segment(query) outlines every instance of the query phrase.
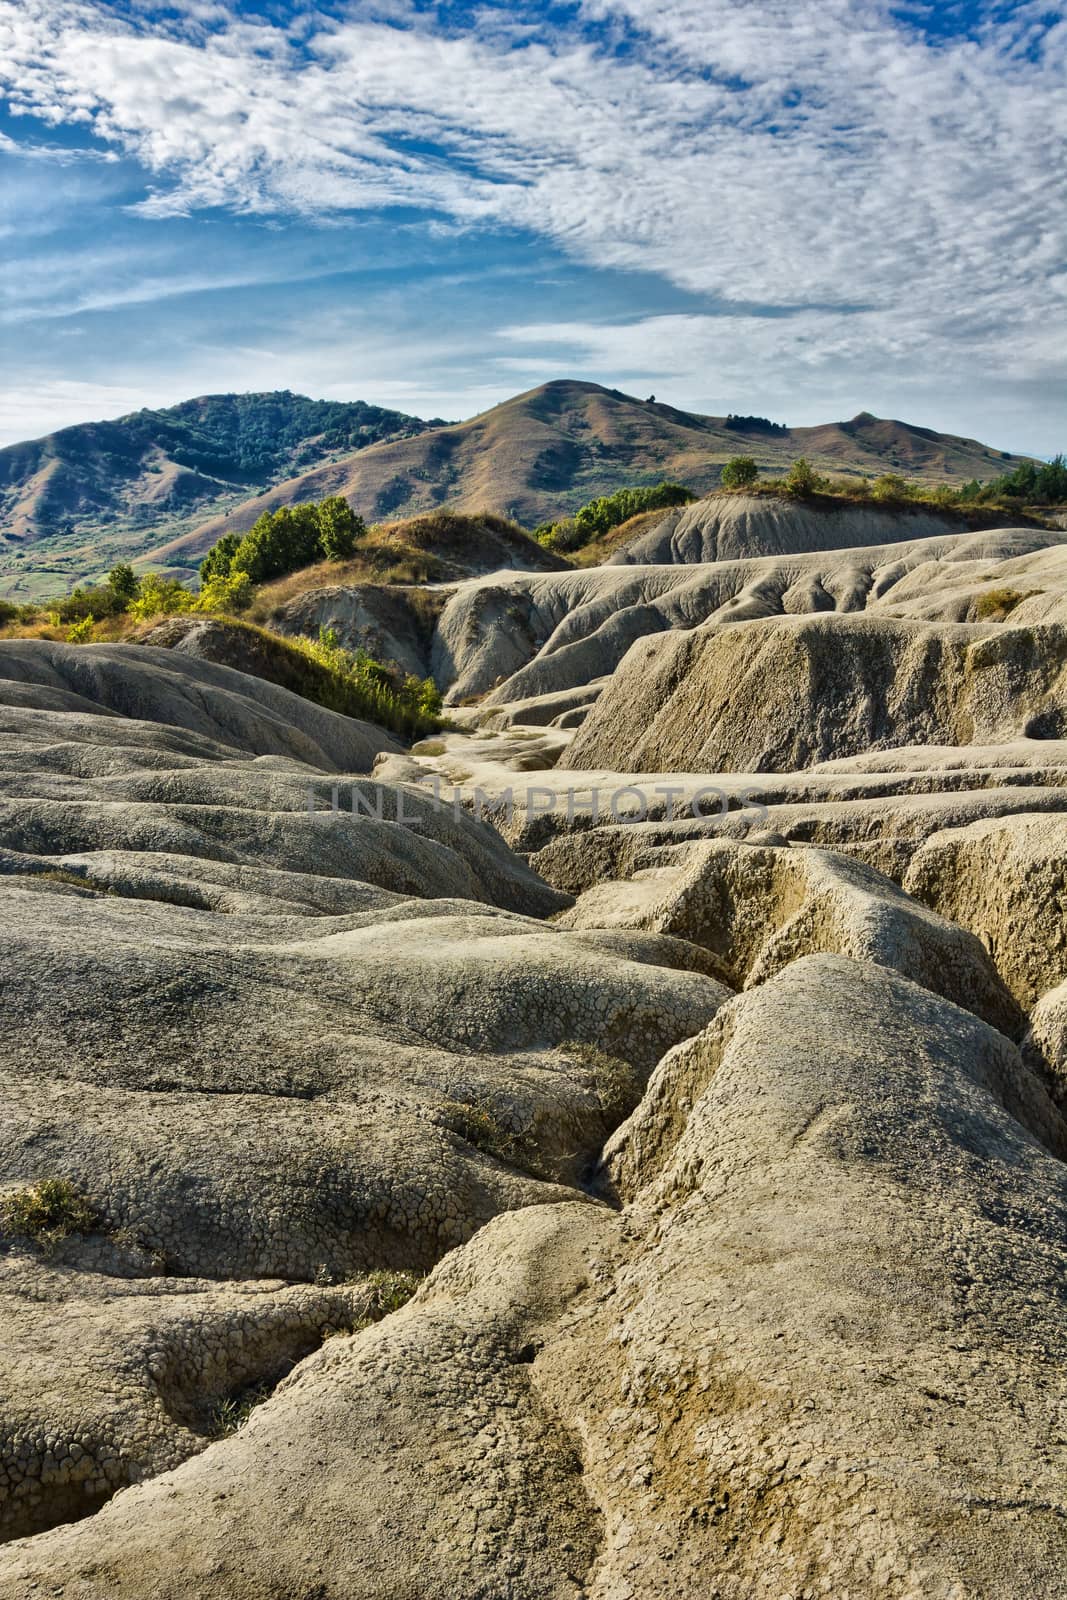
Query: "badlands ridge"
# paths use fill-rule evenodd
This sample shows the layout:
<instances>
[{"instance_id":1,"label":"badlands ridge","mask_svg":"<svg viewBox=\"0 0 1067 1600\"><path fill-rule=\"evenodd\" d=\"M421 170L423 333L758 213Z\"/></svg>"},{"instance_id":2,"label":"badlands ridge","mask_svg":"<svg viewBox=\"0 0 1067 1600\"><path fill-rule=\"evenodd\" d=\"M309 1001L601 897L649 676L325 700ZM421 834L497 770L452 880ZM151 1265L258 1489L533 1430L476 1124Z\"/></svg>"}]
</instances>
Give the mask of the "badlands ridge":
<instances>
[{"instance_id":1,"label":"badlands ridge","mask_svg":"<svg viewBox=\"0 0 1067 1600\"><path fill-rule=\"evenodd\" d=\"M0 1187L8 1197L59 1178L92 1214L46 1249L9 1228L0 1266L0 1593L12 1600L474 1600L861 1600L1055 1600L1067 1566L1067 532L1028 527L966 532L888 513L819 520L784 503L716 497L670 514L602 568L485 574L426 591L324 588L289 601L274 625L292 633L333 626L343 642L437 679L456 727L415 749L226 664L226 624L183 620L162 646L0 641L0 914L5 922ZM226 1407L258 1400L235 1428Z\"/></svg>"}]
</instances>

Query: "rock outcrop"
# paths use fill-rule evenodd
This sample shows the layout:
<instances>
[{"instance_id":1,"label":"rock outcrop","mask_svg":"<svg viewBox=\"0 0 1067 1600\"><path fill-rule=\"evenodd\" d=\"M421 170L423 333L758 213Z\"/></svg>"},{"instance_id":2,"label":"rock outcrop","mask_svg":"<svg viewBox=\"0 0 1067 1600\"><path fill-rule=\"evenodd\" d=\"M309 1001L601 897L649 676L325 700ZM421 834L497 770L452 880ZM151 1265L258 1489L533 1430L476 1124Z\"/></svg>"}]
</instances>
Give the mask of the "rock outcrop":
<instances>
[{"instance_id":1,"label":"rock outcrop","mask_svg":"<svg viewBox=\"0 0 1067 1600\"><path fill-rule=\"evenodd\" d=\"M717 959L723 980L734 988L758 987L797 959L824 951L882 965L967 1008L1007 1035L1021 1036L1025 1023L979 938L922 906L880 873L851 858L815 848L770 847L722 839L648 849L639 868L627 880L598 882L559 921L564 928L617 927L667 933L708 949Z\"/></svg>"},{"instance_id":2,"label":"rock outcrop","mask_svg":"<svg viewBox=\"0 0 1067 1600\"><path fill-rule=\"evenodd\" d=\"M909 537L907 520L888 531L904 541L862 547L692 564L602 566L558 574L508 574L457 585L441 612L431 643L429 663L438 684L454 702L489 692L490 704L498 705L573 689L614 671L633 642L646 636L708 623L826 612L857 612L940 621L974 621L986 606L997 620L1005 603L1020 621L1067 620L1067 571L1064 532L1038 528Z\"/></svg>"},{"instance_id":3,"label":"rock outcrop","mask_svg":"<svg viewBox=\"0 0 1067 1600\"><path fill-rule=\"evenodd\" d=\"M641 641L634 647L579 730L561 765L634 771L791 772L830 758L913 744L962 745L1019 739L1061 739L1067 730L1067 629L1061 624L944 626L867 617L801 616L695 629Z\"/></svg>"},{"instance_id":4,"label":"rock outcrop","mask_svg":"<svg viewBox=\"0 0 1067 1600\"><path fill-rule=\"evenodd\" d=\"M286 756L324 771L367 772L380 752L399 749L399 744L385 729L331 712L271 682L178 651L130 645L68 645L39 640L0 640L0 706L120 717L186 731L245 754Z\"/></svg>"},{"instance_id":5,"label":"rock outcrop","mask_svg":"<svg viewBox=\"0 0 1067 1600\"><path fill-rule=\"evenodd\" d=\"M921 505L904 509L881 508L875 504L851 504L826 498L811 503L774 495L713 494L665 515L662 521L610 556L609 565L686 564L741 560L764 556L786 556L928 538L969 531L960 515Z\"/></svg>"}]
</instances>

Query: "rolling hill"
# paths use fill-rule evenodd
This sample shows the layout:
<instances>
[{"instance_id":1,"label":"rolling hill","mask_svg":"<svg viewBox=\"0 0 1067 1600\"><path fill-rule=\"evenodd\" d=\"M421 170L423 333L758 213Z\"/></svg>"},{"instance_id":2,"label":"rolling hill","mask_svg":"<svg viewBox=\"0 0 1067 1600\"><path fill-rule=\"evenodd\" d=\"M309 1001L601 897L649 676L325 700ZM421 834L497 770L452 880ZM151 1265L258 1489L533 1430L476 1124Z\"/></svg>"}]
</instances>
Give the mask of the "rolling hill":
<instances>
[{"instance_id":1,"label":"rolling hill","mask_svg":"<svg viewBox=\"0 0 1067 1600\"><path fill-rule=\"evenodd\" d=\"M623 485L678 479L700 494L717 486L722 463L739 453L753 454L764 471L777 471L802 454L823 470L864 475L893 471L939 483L993 478L1021 459L974 441L863 413L848 421L795 429L756 418L708 417L585 382L565 380L544 384L463 423L431 424L373 407L309 401L290 395L213 397L108 423L87 425L0 453L0 592L19 599L62 590L126 557L180 571L191 570L222 532L247 529L264 509L341 493L371 522L411 515L447 504L460 511L497 511L531 526Z\"/></svg>"},{"instance_id":2,"label":"rolling hill","mask_svg":"<svg viewBox=\"0 0 1067 1600\"><path fill-rule=\"evenodd\" d=\"M201 524L204 520L312 467L343 457L373 442L413 434L436 424L362 402L313 401L283 390L269 393L208 395L162 410L143 410L116 420L83 424L0 450L0 588L19 599L64 590L74 582Z\"/></svg>"},{"instance_id":3,"label":"rolling hill","mask_svg":"<svg viewBox=\"0 0 1067 1600\"><path fill-rule=\"evenodd\" d=\"M722 463L740 453L752 454L764 470L775 471L803 454L824 470L865 474L892 471L948 483L995 477L1018 459L973 441L862 413L850 421L805 428L766 430L757 420L706 417L580 381L556 381L524 393L468 421L435 429L411 438L384 442L281 484L154 553L157 559L179 563L195 559L225 531L246 529L264 509L341 493L369 520L411 515L446 502L458 510L495 510L529 526L574 509L591 498L624 485L676 478L700 494L717 486Z\"/></svg>"}]
</instances>

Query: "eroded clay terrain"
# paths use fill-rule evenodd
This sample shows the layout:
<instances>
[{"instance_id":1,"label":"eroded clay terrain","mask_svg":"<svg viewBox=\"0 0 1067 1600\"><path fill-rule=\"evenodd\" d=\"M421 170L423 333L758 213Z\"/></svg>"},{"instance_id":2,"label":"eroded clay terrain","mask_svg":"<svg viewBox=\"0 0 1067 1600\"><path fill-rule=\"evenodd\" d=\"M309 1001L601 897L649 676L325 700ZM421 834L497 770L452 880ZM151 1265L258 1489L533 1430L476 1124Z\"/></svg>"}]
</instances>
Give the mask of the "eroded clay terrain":
<instances>
[{"instance_id":1,"label":"eroded clay terrain","mask_svg":"<svg viewBox=\"0 0 1067 1600\"><path fill-rule=\"evenodd\" d=\"M0 643L0 913L4 926L0 1189L8 1207L0 1264L0 1590L10 1600L468 1600L813 1600L1055 1600L1067 1565L1067 532L901 533L819 550L805 525L724 523L702 502L608 567L562 573L496 573L438 593L432 630L406 630L403 596L325 590L301 599L291 630L330 626L436 678L452 703L453 730L414 748L207 657L207 635L186 629L173 648ZM69 1225L19 1233L12 1201L60 1182Z\"/></svg>"}]
</instances>

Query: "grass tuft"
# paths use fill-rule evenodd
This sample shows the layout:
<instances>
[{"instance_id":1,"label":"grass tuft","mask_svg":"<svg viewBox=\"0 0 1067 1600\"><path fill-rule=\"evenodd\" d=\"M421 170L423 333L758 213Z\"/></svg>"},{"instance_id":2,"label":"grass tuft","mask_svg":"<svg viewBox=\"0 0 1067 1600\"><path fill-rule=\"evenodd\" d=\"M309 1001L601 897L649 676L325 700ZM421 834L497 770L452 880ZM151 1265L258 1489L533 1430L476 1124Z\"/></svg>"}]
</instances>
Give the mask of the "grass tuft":
<instances>
[{"instance_id":1,"label":"grass tuft","mask_svg":"<svg viewBox=\"0 0 1067 1600\"><path fill-rule=\"evenodd\" d=\"M977 620L998 620L1008 615L1028 595L1009 587L999 587L988 590L980 596L975 605L975 616Z\"/></svg>"},{"instance_id":2,"label":"grass tuft","mask_svg":"<svg viewBox=\"0 0 1067 1600\"><path fill-rule=\"evenodd\" d=\"M255 1408L270 1396L276 1386L266 1381L260 1381L247 1386L234 1395L219 1400L211 1409L208 1422L208 1434L213 1439L221 1439L236 1433L248 1419Z\"/></svg>"},{"instance_id":3,"label":"grass tuft","mask_svg":"<svg viewBox=\"0 0 1067 1600\"><path fill-rule=\"evenodd\" d=\"M72 1235L85 1235L97 1230L100 1218L90 1200L67 1179L52 1177L5 1195L0 1201L0 1230L6 1237L25 1237L30 1239L47 1255L52 1254L61 1242Z\"/></svg>"}]
</instances>

